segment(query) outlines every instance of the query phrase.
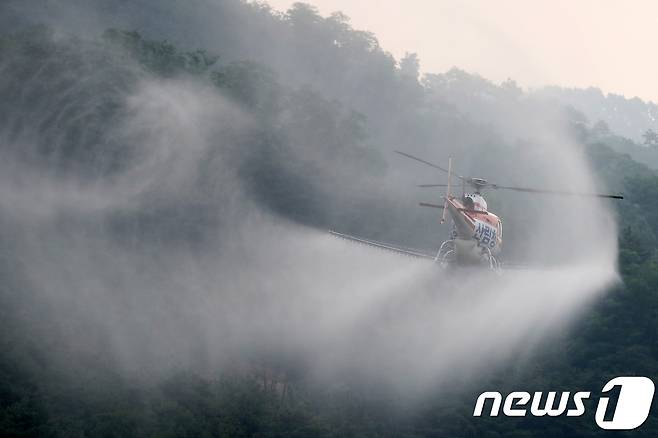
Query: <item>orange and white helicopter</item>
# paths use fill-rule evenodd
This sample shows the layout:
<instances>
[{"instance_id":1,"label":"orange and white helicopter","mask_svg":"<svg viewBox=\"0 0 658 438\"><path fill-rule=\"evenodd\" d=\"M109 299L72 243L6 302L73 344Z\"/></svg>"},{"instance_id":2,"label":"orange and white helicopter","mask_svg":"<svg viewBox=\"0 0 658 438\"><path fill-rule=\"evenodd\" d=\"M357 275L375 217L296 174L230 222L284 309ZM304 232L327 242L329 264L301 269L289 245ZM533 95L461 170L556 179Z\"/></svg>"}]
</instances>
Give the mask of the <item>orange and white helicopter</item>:
<instances>
[{"instance_id":1,"label":"orange and white helicopter","mask_svg":"<svg viewBox=\"0 0 658 438\"><path fill-rule=\"evenodd\" d=\"M418 205L444 210L440 222L446 222L446 212L453 221L453 228L449 239L443 242L436 254L429 254L422 251L330 231L335 236L415 257L430 259L443 266L454 265L465 266L480 265L496 271L502 267L498 257L502 247L503 228L501 219L489 210L486 202L481 193L484 189L498 189L529 193L623 199L623 195L569 192L497 185L482 178L461 176L453 171L452 158L449 159L447 169L433 163L401 151L394 151L400 155L447 173L449 181L445 184L423 184L418 187L447 187L447 192L442 205L422 202ZM462 195L458 197L452 194L452 180L453 176L461 181ZM467 185L472 191L466 192Z\"/></svg>"}]
</instances>

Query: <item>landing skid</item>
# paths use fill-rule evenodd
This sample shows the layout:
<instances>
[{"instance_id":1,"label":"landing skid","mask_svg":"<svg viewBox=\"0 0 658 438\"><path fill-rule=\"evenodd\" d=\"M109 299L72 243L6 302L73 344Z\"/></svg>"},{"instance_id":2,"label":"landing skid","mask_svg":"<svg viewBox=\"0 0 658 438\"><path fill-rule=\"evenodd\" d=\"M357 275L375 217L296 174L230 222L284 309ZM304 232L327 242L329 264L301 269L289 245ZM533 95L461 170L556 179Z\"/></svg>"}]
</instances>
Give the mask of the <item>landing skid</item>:
<instances>
[{"instance_id":1,"label":"landing skid","mask_svg":"<svg viewBox=\"0 0 658 438\"><path fill-rule=\"evenodd\" d=\"M450 239L443 242L440 247L434 260L442 267L446 267L450 265L454 265L457 261L456 252L456 245L454 239Z\"/></svg>"},{"instance_id":2,"label":"landing skid","mask_svg":"<svg viewBox=\"0 0 658 438\"><path fill-rule=\"evenodd\" d=\"M442 243L434 259L434 261L440 265L443 268L450 266L454 266L459 264L457 257L457 247L455 239L449 239ZM492 271L497 272L501 271L501 265L497 258L492 254L489 248L481 247L480 263Z\"/></svg>"}]
</instances>

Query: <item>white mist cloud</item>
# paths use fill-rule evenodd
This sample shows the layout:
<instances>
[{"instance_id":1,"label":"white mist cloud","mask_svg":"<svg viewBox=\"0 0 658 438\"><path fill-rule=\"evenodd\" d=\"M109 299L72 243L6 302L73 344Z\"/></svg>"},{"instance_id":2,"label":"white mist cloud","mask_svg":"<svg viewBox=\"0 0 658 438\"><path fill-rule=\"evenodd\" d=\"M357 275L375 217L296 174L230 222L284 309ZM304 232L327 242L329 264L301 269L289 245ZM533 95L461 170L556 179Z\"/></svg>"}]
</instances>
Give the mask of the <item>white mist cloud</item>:
<instances>
[{"instance_id":1,"label":"white mist cloud","mask_svg":"<svg viewBox=\"0 0 658 438\"><path fill-rule=\"evenodd\" d=\"M565 251L563 262L551 268L510 271L501 276L477 270L444 272L434 265L334 239L320 230L308 229L273 216L250 198L236 173L234 139L255 129L250 118L215 92L186 81L143 81L125 102L125 116L116 133L136 150L134 160L118 175L89 184L51 174L38 174L18 162L4 162L0 206L14 218L19 258L25 261L27 284L52 310L43 318L52 318L59 328L58 339L79 355L104 350L118 369L133 375L160 375L179 368L211 373L221 368L262 360L269 364L296 363L318 378L369 376L410 390L472 375L531 348L547 334L569 322L617 278L615 273L616 235L610 215L603 203L578 201L559 204L551 199L538 206L535 233L529 242L529 251ZM111 224L117 214L140 214L159 206L192 201L208 206L221 220L202 226L203 244L191 245L184 240L149 241L139 233L148 233L148 222L133 235L137 243L119 236ZM553 144L552 169L541 177L544 182L575 181L585 188L595 187L584 159L574 146L558 141ZM214 175L210 194L197 184L201 171ZM180 227L198 212L191 210L174 213ZM155 209L156 221L171 213L166 209ZM527 162L529 170L546 165L542 162ZM528 160L542 155L531 151Z\"/></svg>"}]
</instances>

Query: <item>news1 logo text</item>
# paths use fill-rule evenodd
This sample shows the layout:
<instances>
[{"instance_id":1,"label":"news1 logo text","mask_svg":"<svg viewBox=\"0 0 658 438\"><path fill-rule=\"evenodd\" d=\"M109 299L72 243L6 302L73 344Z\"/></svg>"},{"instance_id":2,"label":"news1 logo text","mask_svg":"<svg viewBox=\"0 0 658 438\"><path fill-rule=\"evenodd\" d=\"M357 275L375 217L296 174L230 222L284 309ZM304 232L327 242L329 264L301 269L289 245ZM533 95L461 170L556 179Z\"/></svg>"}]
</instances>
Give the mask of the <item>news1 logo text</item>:
<instances>
[{"instance_id":1,"label":"news1 logo text","mask_svg":"<svg viewBox=\"0 0 658 438\"><path fill-rule=\"evenodd\" d=\"M603 429L610 430L630 430L635 429L642 425L648 417L654 396L655 388L653 381L646 377L616 377L606 383L602 389L602 393L598 400L595 415L596 424ZM571 392L549 392L544 396L544 392L536 392L532 395L527 392L518 391L509 393L504 399L500 392L491 391L482 393L477 399L473 415L478 417L486 414L485 404L490 406L489 415L493 417L500 415L502 405L502 415L510 417L523 417L527 414L538 417L546 416L555 417L565 415L569 417L578 417L583 415L586 410L584 401L590 399L591 392L583 391L575 392L572 397ZM610 403L616 397L616 403ZM567 408L571 399L573 403Z\"/></svg>"}]
</instances>

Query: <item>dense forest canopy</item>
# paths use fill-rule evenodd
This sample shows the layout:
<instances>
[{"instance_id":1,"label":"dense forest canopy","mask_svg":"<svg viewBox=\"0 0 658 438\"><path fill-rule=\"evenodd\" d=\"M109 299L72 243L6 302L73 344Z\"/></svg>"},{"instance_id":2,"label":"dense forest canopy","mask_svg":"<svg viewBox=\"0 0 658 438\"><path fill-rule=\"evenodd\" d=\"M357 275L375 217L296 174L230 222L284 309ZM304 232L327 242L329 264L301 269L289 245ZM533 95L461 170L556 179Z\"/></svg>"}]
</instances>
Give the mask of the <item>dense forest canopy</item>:
<instances>
[{"instance_id":1,"label":"dense forest canopy","mask_svg":"<svg viewBox=\"0 0 658 438\"><path fill-rule=\"evenodd\" d=\"M79 0L25 2L10 0L0 5L0 146L2 150L0 212L0 313L0 429L8 436L51 435L429 436L592 436L598 434L591 409L583 420L472 418L473 396L485 390L578 390L598 387L616 375L643 375L658 379L658 203L658 148L640 142L641 133L654 126L639 117L655 105L584 90L523 91L511 80L498 84L460 70L419 75L419 60L413 53L398 61L380 46L374 34L353 29L341 12L323 18L313 7L299 3L283 14L260 2ZM528 353L531 358L512 368L504 360L487 373L475 368L449 385L424 376L448 358L413 357L414 345L432 344L434 332L424 340L396 338L394 309L420 312L436 298L418 294L419 304L395 297L367 320L357 320L349 345L329 315L347 322L360 296L345 296L330 287L343 285L340 272L368 281L400 265L413 272L410 262L364 252L327 258L321 232L330 228L434 251L448 231L438 229L436 213L416 209L417 202L441 196L413 188L443 177L392 157L394 149L406 149L440 162L454 156L460 171L503 183L625 193L623 204L489 193L489 203L505 218L506 256L557 265L597 253L608 263L618 262L621 280L531 349L510 349L509 354ZM352 363L352 356L376 363L380 352L404 351L374 374L370 363ZM399 385L424 385L421 398L385 386L393 379ZM317 263L306 275L294 275L299 253ZM300 321L317 318L306 333L290 331L284 320ZM535 234L537 214L555 227L556 234ZM658 426L655 410L637 434L653 436ZM313 358L336 365L343 372L319 376L323 369ZM596 112L606 105L616 106L618 118ZM313 301L294 287L322 291ZM393 320L386 338L376 323ZM600 225L579 213L600 212ZM401 369L418 371L418 376L399 378ZM275 289L281 284L292 285L288 296ZM248 334L235 329L250 320ZM527 308L527 329L535 318Z\"/></svg>"}]
</instances>

